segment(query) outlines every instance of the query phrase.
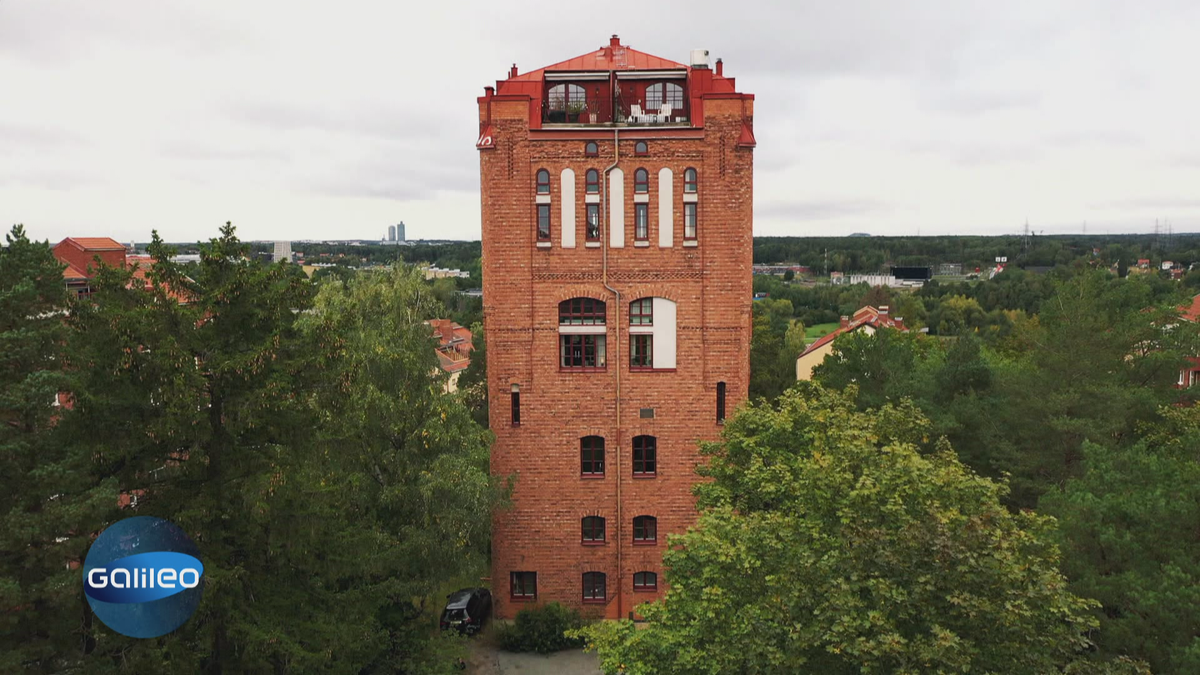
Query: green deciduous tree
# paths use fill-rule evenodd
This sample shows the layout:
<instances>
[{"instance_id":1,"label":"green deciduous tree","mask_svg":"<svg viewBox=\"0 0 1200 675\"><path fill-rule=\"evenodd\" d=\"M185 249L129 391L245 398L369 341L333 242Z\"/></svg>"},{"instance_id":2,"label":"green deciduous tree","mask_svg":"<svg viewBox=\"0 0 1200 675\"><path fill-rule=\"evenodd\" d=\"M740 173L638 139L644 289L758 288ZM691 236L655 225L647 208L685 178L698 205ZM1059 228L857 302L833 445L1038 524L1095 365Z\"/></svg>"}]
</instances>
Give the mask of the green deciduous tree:
<instances>
[{"instance_id":1,"label":"green deciduous tree","mask_svg":"<svg viewBox=\"0 0 1200 675\"><path fill-rule=\"evenodd\" d=\"M872 415L856 411L852 397L813 386L786 391L777 406L749 405L727 423L722 442L706 445L712 463L701 472L715 479L696 488L703 513L692 532L673 538L664 558L670 589L662 602L640 607L648 625L640 630L627 621L603 624L588 632L606 673L741 673L764 672L869 673L979 672L1022 674L1055 672L1088 645L1084 633L1094 625L1089 602L1071 595L1057 569L1058 552L1052 541L1053 520L1030 513L1011 514L999 503L1005 486L980 477L959 463L948 445L925 457L914 446L928 434L929 423L912 405L887 406Z\"/></svg>"},{"instance_id":2,"label":"green deciduous tree","mask_svg":"<svg viewBox=\"0 0 1200 675\"><path fill-rule=\"evenodd\" d=\"M1200 408L1163 408L1161 417L1146 427L1146 435L1134 445L1115 449L1087 443L1084 448L1086 472L1080 478L1069 481L1061 492L1052 492L1042 500L1045 508L1060 519L1064 551L1064 570L1071 580L1071 590L1100 601L1098 643L1101 655L1128 654L1148 661L1156 673L1200 673L1200 539L1196 534L1200 516Z\"/></svg>"}]
</instances>

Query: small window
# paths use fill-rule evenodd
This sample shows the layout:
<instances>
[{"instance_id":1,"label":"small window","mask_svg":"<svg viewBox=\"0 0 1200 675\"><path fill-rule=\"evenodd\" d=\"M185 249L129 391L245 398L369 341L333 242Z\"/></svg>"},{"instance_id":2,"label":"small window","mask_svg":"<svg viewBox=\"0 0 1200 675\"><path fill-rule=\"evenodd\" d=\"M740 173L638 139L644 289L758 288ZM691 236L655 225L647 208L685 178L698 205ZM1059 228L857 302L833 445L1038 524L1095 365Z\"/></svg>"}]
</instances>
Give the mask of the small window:
<instances>
[{"instance_id":1,"label":"small window","mask_svg":"<svg viewBox=\"0 0 1200 675\"><path fill-rule=\"evenodd\" d=\"M586 204L586 241L600 241L600 204Z\"/></svg>"},{"instance_id":2,"label":"small window","mask_svg":"<svg viewBox=\"0 0 1200 675\"><path fill-rule=\"evenodd\" d=\"M633 523L633 542L636 544L654 544L657 540L657 535L656 518L652 516L639 516L634 518Z\"/></svg>"},{"instance_id":3,"label":"small window","mask_svg":"<svg viewBox=\"0 0 1200 675\"><path fill-rule=\"evenodd\" d=\"M589 516L583 518L581 522L581 527L582 531L581 538L582 543L592 545L605 543L605 518L597 516Z\"/></svg>"},{"instance_id":4,"label":"small window","mask_svg":"<svg viewBox=\"0 0 1200 675\"><path fill-rule=\"evenodd\" d=\"M587 142L585 146L585 156L598 156L598 146L596 142Z\"/></svg>"},{"instance_id":5,"label":"small window","mask_svg":"<svg viewBox=\"0 0 1200 675\"><path fill-rule=\"evenodd\" d=\"M560 367L564 369L606 369L605 335L591 335L561 334L560 339Z\"/></svg>"},{"instance_id":6,"label":"small window","mask_svg":"<svg viewBox=\"0 0 1200 675\"><path fill-rule=\"evenodd\" d=\"M588 572L583 574L583 602L588 603L603 603L606 599L606 574L598 572Z\"/></svg>"},{"instance_id":7,"label":"small window","mask_svg":"<svg viewBox=\"0 0 1200 675\"><path fill-rule=\"evenodd\" d=\"M633 475L641 477L651 477L656 475L656 437L647 435L633 437Z\"/></svg>"},{"instance_id":8,"label":"small window","mask_svg":"<svg viewBox=\"0 0 1200 675\"><path fill-rule=\"evenodd\" d=\"M519 572L510 572L510 595L513 600L529 600L536 599L537 595L537 576L536 572L521 571Z\"/></svg>"},{"instance_id":9,"label":"small window","mask_svg":"<svg viewBox=\"0 0 1200 675\"><path fill-rule=\"evenodd\" d=\"M648 144L644 141L639 141L635 143L635 155L643 155L647 154L648 150Z\"/></svg>"},{"instance_id":10,"label":"small window","mask_svg":"<svg viewBox=\"0 0 1200 675\"><path fill-rule=\"evenodd\" d=\"M585 175L585 189L588 194L599 194L600 190L600 184L599 171L595 169L589 169Z\"/></svg>"},{"instance_id":11,"label":"small window","mask_svg":"<svg viewBox=\"0 0 1200 675\"><path fill-rule=\"evenodd\" d=\"M581 439L581 475L587 477L603 477L605 470L604 439L599 436L588 436Z\"/></svg>"},{"instance_id":12,"label":"small window","mask_svg":"<svg viewBox=\"0 0 1200 675\"><path fill-rule=\"evenodd\" d=\"M513 383L511 393L512 426L520 426L520 398L519 385L514 384Z\"/></svg>"},{"instance_id":13,"label":"small window","mask_svg":"<svg viewBox=\"0 0 1200 675\"><path fill-rule=\"evenodd\" d=\"M726 416L726 382L717 382L716 407L716 420L718 424L723 424Z\"/></svg>"},{"instance_id":14,"label":"small window","mask_svg":"<svg viewBox=\"0 0 1200 675\"><path fill-rule=\"evenodd\" d=\"M684 238L687 240L695 240L697 237L697 204L693 202L684 203Z\"/></svg>"},{"instance_id":15,"label":"small window","mask_svg":"<svg viewBox=\"0 0 1200 675\"><path fill-rule=\"evenodd\" d=\"M648 334L634 334L630 336L630 347L631 363L630 365L632 369L653 369L652 346L652 335Z\"/></svg>"},{"instance_id":16,"label":"small window","mask_svg":"<svg viewBox=\"0 0 1200 675\"><path fill-rule=\"evenodd\" d=\"M653 325L653 298L643 298L633 301L630 305L630 325L647 326Z\"/></svg>"},{"instance_id":17,"label":"small window","mask_svg":"<svg viewBox=\"0 0 1200 675\"><path fill-rule=\"evenodd\" d=\"M684 193L695 193L698 191L697 170L693 168L686 168L684 175Z\"/></svg>"},{"instance_id":18,"label":"small window","mask_svg":"<svg viewBox=\"0 0 1200 675\"><path fill-rule=\"evenodd\" d=\"M649 205L646 203L637 203L635 206L635 240L644 241L648 239L648 209Z\"/></svg>"},{"instance_id":19,"label":"small window","mask_svg":"<svg viewBox=\"0 0 1200 675\"><path fill-rule=\"evenodd\" d=\"M638 572L634 574L633 587L633 591L657 591L657 574L654 572Z\"/></svg>"},{"instance_id":20,"label":"small window","mask_svg":"<svg viewBox=\"0 0 1200 675\"><path fill-rule=\"evenodd\" d=\"M603 301L584 297L579 297L559 302L559 325L606 325L606 305Z\"/></svg>"},{"instance_id":21,"label":"small window","mask_svg":"<svg viewBox=\"0 0 1200 675\"><path fill-rule=\"evenodd\" d=\"M550 212L550 204L537 204L537 237L538 241L550 241L551 237Z\"/></svg>"},{"instance_id":22,"label":"small window","mask_svg":"<svg viewBox=\"0 0 1200 675\"><path fill-rule=\"evenodd\" d=\"M645 168L640 168L635 171L635 193L648 193L648 172Z\"/></svg>"},{"instance_id":23,"label":"small window","mask_svg":"<svg viewBox=\"0 0 1200 675\"><path fill-rule=\"evenodd\" d=\"M540 169L536 175L536 188L537 194L542 195L542 194L549 195L550 193L550 174L548 170L544 169Z\"/></svg>"}]
</instances>

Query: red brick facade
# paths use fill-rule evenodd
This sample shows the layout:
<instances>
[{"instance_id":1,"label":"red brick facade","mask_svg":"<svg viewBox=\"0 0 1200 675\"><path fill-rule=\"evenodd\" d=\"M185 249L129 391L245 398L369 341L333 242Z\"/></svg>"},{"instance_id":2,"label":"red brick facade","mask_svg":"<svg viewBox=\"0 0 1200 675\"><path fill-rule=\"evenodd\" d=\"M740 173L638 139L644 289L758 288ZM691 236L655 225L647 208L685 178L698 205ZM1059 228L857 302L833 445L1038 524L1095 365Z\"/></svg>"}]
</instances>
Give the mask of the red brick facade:
<instances>
[{"instance_id":1,"label":"red brick facade","mask_svg":"<svg viewBox=\"0 0 1200 675\"><path fill-rule=\"evenodd\" d=\"M525 601L511 599L510 573L537 572L537 603L554 601L583 608L583 574L596 571L606 574L606 593L595 612L614 619L666 590L660 564L668 533L682 533L696 518L691 488L700 456L696 442L718 437L717 384L724 381L729 415L747 397L752 286L753 97L732 92L732 79L715 80L711 70L685 67L693 117L686 125L542 124L538 110L545 92L529 92L527 73L516 93L506 93L505 82L479 100L484 296L491 426L496 436L490 464L494 475L515 477L512 507L494 515L492 582L497 617L511 618ZM590 373L560 369L559 302L578 296L606 302L607 367ZM675 302L675 368L650 372L630 370L630 303L650 296ZM601 245L586 246L587 203L585 177L590 168L605 174L618 155L613 133L619 134L619 162L624 188L623 222L609 222L609 194L600 190ZM642 167L649 172L649 246L635 246L635 171ZM550 245L537 242L536 173L542 168L550 172ZM657 469L654 478L632 476L633 437L653 435L657 442ZM580 442L590 435L604 438L604 476L581 477ZM684 173L689 167L697 170L695 245L684 246ZM660 168L672 169L670 246L660 239ZM581 543L581 520L588 515L606 518L606 542L601 545ZM633 519L644 514L657 518L657 543L633 543ZM574 201L574 247L563 247L563 199ZM635 572L658 573L657 591L633 591ZM512 425L512 385L520 387L520 425ZM563 194L563 169L574 170L574 194ZM615 247L608 228L624 228L623 246ZM597 155L584 156L587 141L597 143ZM646 141L645 154L634 154L638 141Z\"/></svg>"}]
</instances>

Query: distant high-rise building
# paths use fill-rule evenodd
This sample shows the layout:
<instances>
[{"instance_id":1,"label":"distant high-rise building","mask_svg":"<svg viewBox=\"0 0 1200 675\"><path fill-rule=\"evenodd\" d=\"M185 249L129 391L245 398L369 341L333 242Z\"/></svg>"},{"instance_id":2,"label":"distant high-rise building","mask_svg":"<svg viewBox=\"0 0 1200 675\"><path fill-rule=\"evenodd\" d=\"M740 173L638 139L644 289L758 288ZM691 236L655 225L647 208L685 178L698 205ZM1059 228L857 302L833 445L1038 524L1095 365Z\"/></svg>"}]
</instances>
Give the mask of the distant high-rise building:
<instances>
[{"instance_id":1,"label":"distant high-rise building","mask_svg":"<svg viewBox=\"0 0 1200 675\"><path fill-rule=\"evenodd\" d=\"M394 226L389 226L388 231L388 235L387 240L392 242L396 241L396 226L392 225Z\"/></svg>"},{"instance_id":2,"label":"distant high-rise building","mask_svg":"<svg viewBox=\"0 0 1200 675\"><path fill-rule=\"evenodd\" d=\"M396 236L395 240L401 242L406 241L405 234L405 225L402 220L398 225L395 226L396 232Z\"/></svg>"},{"instance_id":3,"label":"distant high-rise building","mask_svg":"<svg viewBox=\"0 0 1200 675\"><path fill-rule=\"evenodd\" d=\"M292 261L292 253L290 241L275 241L274 244L273 262L288 261Z\"/></svg>"}]
</instances>

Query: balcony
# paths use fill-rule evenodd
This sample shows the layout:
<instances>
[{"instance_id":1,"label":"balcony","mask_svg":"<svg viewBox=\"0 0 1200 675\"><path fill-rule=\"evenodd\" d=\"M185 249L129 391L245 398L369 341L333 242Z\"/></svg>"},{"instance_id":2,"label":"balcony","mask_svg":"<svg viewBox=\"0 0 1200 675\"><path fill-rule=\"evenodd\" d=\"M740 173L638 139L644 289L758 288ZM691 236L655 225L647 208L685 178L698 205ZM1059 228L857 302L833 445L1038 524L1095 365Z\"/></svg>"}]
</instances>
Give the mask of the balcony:
<instances>
[{"instance_id":1,"label":"balcony","mask_svg":"<svg viewBox=\"0 0 1200 675\"><path fill-rule=\"evenodd\" d=\"M561 98L551 98L542 102L542 121L544 125L625 126L651 127L672 126L690 126L690 119L687 100L680 98L666 102L660 97L647 97L643 96L614 101L605 97L595 98L572 98L568 101Z\"/></svg>"}]
</instances>

